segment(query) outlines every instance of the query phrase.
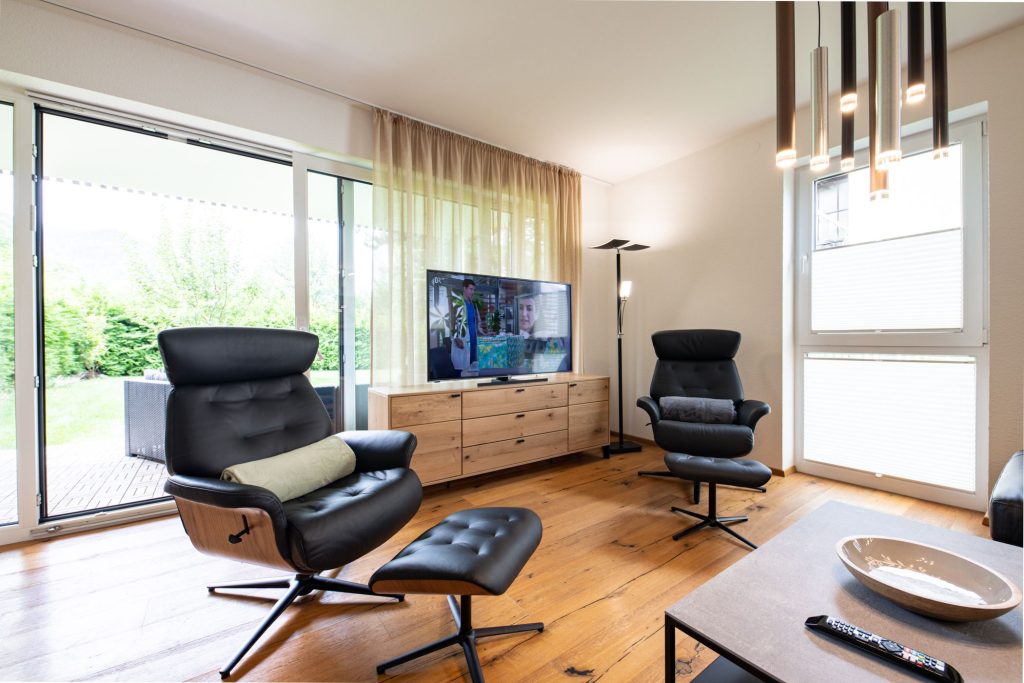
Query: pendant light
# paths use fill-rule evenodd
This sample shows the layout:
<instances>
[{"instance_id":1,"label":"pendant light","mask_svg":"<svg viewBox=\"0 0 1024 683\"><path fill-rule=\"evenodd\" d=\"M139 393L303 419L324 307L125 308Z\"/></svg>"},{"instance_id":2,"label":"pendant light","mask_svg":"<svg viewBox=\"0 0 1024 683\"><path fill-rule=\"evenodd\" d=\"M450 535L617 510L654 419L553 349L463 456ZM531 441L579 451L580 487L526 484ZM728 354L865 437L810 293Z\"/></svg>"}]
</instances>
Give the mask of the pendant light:
<instances>
[{"instance_id":1,"label":"pendant light","mask_svg":"<svg viewBox=\"0 0 1024 683\"><path fill-rule=\"evenodd\" d=\"M888 177L887 172L876 165L877 135L877 109L876 104L878 92L876 88L877 74L876 64L877 60L876 43L877 28L876 19L882 14L888 10L888 2L867 2L868 47L869 113L869 177L870 199L874 201L888 198Z\"/></svg>"},{"instance_id":2,"label":"pendant light","mask_svg":"<svg viewBox=\"0 0 1024 683\"><path fill-rule=\"evenodd\" d=\"M811 51L811 79L812 93L811 98L812 154L810 161L810 170L815 171L823 171L829 168L830 162L828 144L828 55L827 48L821 46L820 36L821 30L820 1L817 5L818 15L818 47Z\"/></svg>"},{"instance_id":3,"label":"pendant light","mask_svg":"<svg viewBox=\"0 0 1024 683\"><path fill-rule=\"evenodd\" d=\"M930 7L932 54L932 74L933 154L936 159L948 156L949 140L948 97L945 2L931 2Z\"/></svg>"},{"instance_id":4,"label":"pendant light","mask_svg":"<svg viewBox=\"0 0 1024 683\"><path fill-rule=\"evenodd\" d=\"M908 16L908 78L906 94L906 104L915 104L924 100L926 93L924 47L924 2L908 2L907 6Z\"/></svg>"},{"instance_id":5,"label":"pendant light","mask_svg":"<svg viewBox=\"0 0 1024 683\"><path fill-rule=\"evenodd\" d=\"M841 158L840 167L842 171L851 171L855 168L854 147L854 121L857 104L856 59L856 3L851 0L844 0L841 4L841 94L840 102L841 120Z\"/></svg>"},{"instance_id":6,"label":"pendant light","mask_svg":"<svg viewBox=\"0 0 1024 683\"><path fill-rule=\"evenodd\" d=\"M899 11L894 9L882 13L876 20L876 46L877 52L876 63L877 73L876 82L877 92L876 101L877 113L876 120L877 128L875 165L883 170L902 159L900 132L902 99L900 49L900 24Z\"/></svg>"},{"instance_id":7,"label":"pendant light","mask_svg":"<svg viewBox=\"0 0 1024 683\"><path fill-rule=\"evenodd\" d=\"M796 128L795 105L795 49L794 4L792 0L775 2L776 16L776 58L777 72L776 76L777 94L777 142L776 165L780 168L792 167L796 160L796 147L795 142Z\"/></svg>"}]
</instances>

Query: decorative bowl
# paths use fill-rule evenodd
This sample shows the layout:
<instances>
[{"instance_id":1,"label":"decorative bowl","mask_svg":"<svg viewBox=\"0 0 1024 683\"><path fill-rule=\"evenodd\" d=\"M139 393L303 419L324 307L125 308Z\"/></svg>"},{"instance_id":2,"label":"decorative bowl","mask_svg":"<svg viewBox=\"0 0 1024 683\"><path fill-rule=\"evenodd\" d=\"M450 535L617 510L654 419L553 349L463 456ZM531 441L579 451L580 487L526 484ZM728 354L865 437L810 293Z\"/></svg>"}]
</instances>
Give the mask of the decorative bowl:
<instances>
[{"instance_id":1,"label":"decorative bowl","mask_svg":"<svg viewBox=\"0 0 1024 683\"><path fill-rule=\"evenodd\" d=\"M850 536L839 541L836 546L837 554L850 573L867 587L913 612L948 621L978 621L997 617L1015 608L1021 601L1021 592L1014 584L1001 574L965 557L936 547L901 539L881 536Z\"/></svg>"}]
</instances>

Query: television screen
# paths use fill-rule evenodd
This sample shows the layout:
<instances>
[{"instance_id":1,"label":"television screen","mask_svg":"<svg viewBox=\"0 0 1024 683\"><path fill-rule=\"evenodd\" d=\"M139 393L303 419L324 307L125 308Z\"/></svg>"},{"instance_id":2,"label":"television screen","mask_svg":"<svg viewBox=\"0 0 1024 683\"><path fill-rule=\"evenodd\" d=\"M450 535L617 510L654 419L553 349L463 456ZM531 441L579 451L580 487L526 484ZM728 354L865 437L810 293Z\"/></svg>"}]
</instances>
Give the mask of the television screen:
<instances>
[{"instance_id":1,"label":"television screen","mask_svg":"<svg viewBox=\"0 0 1024 683\"><path fill-rule=\"evenodd\" d=\"M428 380L437 380L470 377L487 377L572 371L571 322L571 287L567 284L503 277L427 270L428 359Z\"/></svg>"}]
</instances>

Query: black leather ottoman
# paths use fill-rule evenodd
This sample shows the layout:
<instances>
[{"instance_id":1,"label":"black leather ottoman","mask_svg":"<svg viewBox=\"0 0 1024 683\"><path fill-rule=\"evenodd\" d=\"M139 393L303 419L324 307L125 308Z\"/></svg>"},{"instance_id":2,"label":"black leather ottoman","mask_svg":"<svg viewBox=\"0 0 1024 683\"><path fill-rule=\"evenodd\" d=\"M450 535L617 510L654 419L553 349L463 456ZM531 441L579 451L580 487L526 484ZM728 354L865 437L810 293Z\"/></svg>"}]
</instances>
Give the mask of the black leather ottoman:
<instances>
[{"instance_id":1,"label":"black leather ottoman","mask_svg":"<svg viewBox=\"0 0 1024 683\"><path fill-rule=\"evenodd\" d=\"M771 479L771 470L760 462L751 460L695 456L679 453L667 453L664 461L672 473L682 478L709 483L709 508L708 515L704 515L677 507L671 507L672 511L695 517L702 521L675 534L672 540L677 540L690 533L708 527L716 527L724 530L753 549L758 547L725 524L730 523L740 523L748 520L748 516L717 517L717 484L754 488L761 487Z\"/></svg>"},{"instance_id":2,"label":"black leather ottoman","mask_svg":"<svg viewBox=\"0 0 1024 683\"><path fill-rule=\"evenodd\" d=\"M542 622L498 627L476 628L472 626L472 595L502 595L518 575L539 544L542 533L540 518L532 511L522 508L479 508L454 513L424 533L373 574L368 584L376 593L446 594L458 632L452 635L382 663L377 668L378 673L451 645L460 645L465 653L472 681L482 683L484 679L475 644L476 638L532 631L544 631ZM460 595L460 604L454 599Z\"/></svg>"}]
</instances>

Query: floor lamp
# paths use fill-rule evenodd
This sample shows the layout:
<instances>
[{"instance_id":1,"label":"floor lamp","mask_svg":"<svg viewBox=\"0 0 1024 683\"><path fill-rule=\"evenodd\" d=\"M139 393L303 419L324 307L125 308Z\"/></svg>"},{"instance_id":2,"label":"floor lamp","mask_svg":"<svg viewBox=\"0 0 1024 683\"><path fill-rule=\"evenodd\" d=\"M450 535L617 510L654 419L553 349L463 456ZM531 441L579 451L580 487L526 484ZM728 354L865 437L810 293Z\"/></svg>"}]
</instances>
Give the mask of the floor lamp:
<instances>
[{"instance_id":1,"label":"floor lamp","mask_svg":"<svg viewBox=\"0 0 1024 683\"><path fill-rule=\"evenodd\" d=\"M606 243L592 248L608 250L614 249L616 253L616 275L617 347L618 397L618 441L603 447L604 458L609 458L611 454L627 453L640 451L642 446L634 442L624 440L623 427L622 353L623 319L625 305L631 292L631 281L623 282L621 278L621 251L637 251L648 249L649 245L635 244L629 244L629 240L619 239L613 239Z\"/></svg>"}]
</instances>

